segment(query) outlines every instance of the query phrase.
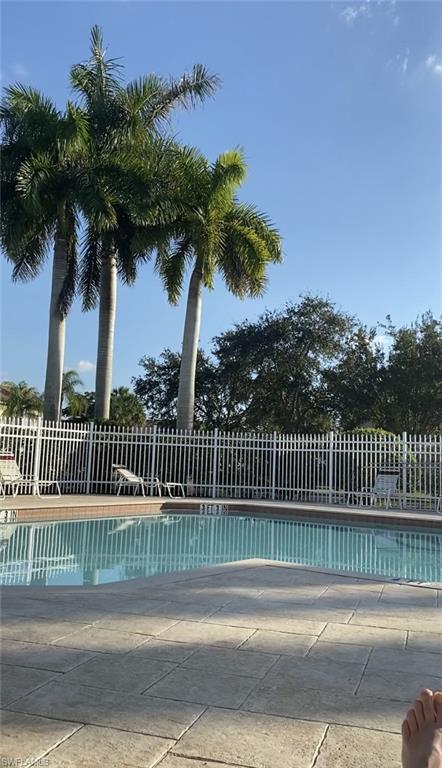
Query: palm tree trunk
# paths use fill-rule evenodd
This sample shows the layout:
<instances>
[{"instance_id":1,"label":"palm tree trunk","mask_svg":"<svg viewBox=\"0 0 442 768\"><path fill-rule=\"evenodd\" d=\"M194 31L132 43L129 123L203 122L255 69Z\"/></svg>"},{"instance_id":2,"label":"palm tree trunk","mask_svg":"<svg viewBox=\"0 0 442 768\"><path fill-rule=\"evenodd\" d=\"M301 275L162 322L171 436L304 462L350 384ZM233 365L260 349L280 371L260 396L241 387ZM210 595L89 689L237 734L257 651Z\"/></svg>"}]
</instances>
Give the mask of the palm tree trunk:
<instances>
[{"instance_id":1,"label":"palm tree trunk","mask_svg":"<svg viewBox=\"0 0 442 768\"><path fill-rule=\"evenodd\" d=\"M68 269L67 250L67 244L65 236L57 232L55 236L50 307L48 345L43 414L45 420L59 421L60 415L65 342L66 319L61 314L59 308L59 300Z\"/></svg>"},{"instance_id":2,"label":"palm tree trunk","mask_svg":"<svg viewBox=\"0 0 442 768\"><path fill-rule=\"evenodd\" d=\"M112 247L103 258L100 279L99 315L98 343L95 394L95 418L100 419L109 419L112 384L113 353L117 290L117 267L115 251Z\"/></svg>"},{"instance_id":3,"label":"palm tree trunk","mask_svg":"<svg viewBox=\"0 0 442 768\"><path fill-rule=\"evenodd\" d=\"M177 408L177 428L189 430L193 429L195 393L195 384L197 357L201 321L202 299L202 267L197 263L194 268L190 281L187 304L182 347Z\"/></svg>"}]
</instances>

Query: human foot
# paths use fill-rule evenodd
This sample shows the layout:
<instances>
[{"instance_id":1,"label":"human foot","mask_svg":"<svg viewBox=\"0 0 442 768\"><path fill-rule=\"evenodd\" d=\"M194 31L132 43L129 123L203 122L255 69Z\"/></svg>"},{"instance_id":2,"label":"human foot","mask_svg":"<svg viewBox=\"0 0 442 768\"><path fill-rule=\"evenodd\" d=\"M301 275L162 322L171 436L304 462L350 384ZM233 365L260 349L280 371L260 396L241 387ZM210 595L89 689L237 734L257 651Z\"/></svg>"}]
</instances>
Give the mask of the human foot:
<instances>
[{"instance_id":1,"label":"human foot","mask_svg":"<svg viewBox=\"0 0 442 768\"><path fill-rule=\"evenodd\" d=\"M419 695L408 712L402 726L402 768L442 768L442 691L435 694L425 688Z\"/></svg>"}]
</instances>

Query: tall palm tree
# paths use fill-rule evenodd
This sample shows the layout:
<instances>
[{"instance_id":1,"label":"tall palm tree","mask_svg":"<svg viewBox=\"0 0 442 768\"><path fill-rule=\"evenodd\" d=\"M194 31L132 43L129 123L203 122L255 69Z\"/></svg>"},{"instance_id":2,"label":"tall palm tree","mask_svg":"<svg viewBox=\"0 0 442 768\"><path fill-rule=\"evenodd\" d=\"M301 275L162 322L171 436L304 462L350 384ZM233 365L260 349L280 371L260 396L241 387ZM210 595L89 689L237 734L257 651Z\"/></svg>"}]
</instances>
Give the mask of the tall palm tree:
<instances>
[{"instance_id":1,"label":"tall palm tree","mask_svg":"<svg viewBox=\"0 0 442 768\"><path fill-rule=\"evenodd\" d=\"M153 138L160 133L172 110L178 106L188 108L212 94L218 84L218 77L209 74L203 66L196 64L190 74L185 74L178 80L167 80L156 75L148 75L130 83L124 88L121 84L121 66L114 60L106 57L100 27L92 27L90 60L71 69L71 83L88 116L92 139L92 151L95 156L107 156L107 165L97 169L99 181L108 193L109 179L113 178L113 209L110 217L91 220L85 242L85 258L82 278L86 308L90 308L99 298L99 324L95 391L96 395L95 416L100 419L109 419L112 381L113 343L116 312L117 276L119 271L129 283L135 279L133 240L135 236L131 195L140 203L140 190L138 184L124 186L113 172L116 168L128 179L127 168L122 161L130 155L148 160L157 141L146 142L146 136ZM145 197L144 212L138 216L138 223L143 225L146 239L146 253L150 253L153 246L152 236L159 221L155 221L147 186L141 195L141 208Z\"/></svg>"},{"instance_id":2,"label":"tall palm tree","mask_svg":"<svg viewBox=\"0 0 442 768\"><path fill-rule=\"evenodd\" d=\"M282 258L280 236L267 216L253 207L239 202L234 194L246 177L246 165L241 151L234 150L222 154L211 166L200 156L194 156L193 172L188 176L186 195L188 202L186 213L175 223L175 231L171 243L158 250L157 267L172 303L179 299L185 267L193 264L188 293L182 349L177 407L177 428L189 430L193 428L197 353L200 331L203 287L212 289L216 272L221 273L228 289L239 297L262 295L266 284L266 268L269 263L279 263Z\"/></svg>"},{"instance_id":3,"label":"tall palm tree","mask_svg":"<svg viewBox=\"0 0 442 768\"><path fill-rule=\"evenodd\" d=\"M42 407L42 400L41 396L36 389L28 385L24 380L17 383L6 381L1 384L2 397L4 407L2 416L11 417L35 416L41 413Z\"/></svg>"},{"instance_id":4,"label":"tall palm tree","mask_svg":"<svg viewBox=\"0 0 442 768\"><path fill-rule=\"evenodd\" d=\"M1 242L7 257L13 264L12 280L26 280L34 278L40 271L53 243L53 258L47 359L43 414L46 419L58 420L60 412L65 336L66 315L75 292L77 236L80 188L79 169L88 146L88 128L84 113L69 102L64 113L57 110L53 103L37 90L20 85L7 88L0 109L0 118L3 131L1 181L2 207Z\"/></svg>"}]
</instances>

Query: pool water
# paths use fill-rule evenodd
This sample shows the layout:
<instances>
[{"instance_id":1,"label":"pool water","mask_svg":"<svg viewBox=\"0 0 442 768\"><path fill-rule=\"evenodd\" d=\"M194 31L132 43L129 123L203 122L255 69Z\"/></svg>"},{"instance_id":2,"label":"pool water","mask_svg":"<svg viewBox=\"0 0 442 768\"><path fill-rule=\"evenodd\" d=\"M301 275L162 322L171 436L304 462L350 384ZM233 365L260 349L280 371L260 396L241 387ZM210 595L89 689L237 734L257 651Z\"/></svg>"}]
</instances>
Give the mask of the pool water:
<instances>
[{"instance_id":1,"label":"pool water","mask_svg":"<svg viewBox=\"0 0 442 768\"><path fill-rule=\"evenodd\" d=\"M226 516L182 515L163 515L154 517L148 516L55 522L35 524L1 524L0 529L0 583L14 585L87 585L113 582L251 558L262 558L291 563L420 581L442 582L442 533L434 532L316 522Z\"/></svg>"}]
</instances>

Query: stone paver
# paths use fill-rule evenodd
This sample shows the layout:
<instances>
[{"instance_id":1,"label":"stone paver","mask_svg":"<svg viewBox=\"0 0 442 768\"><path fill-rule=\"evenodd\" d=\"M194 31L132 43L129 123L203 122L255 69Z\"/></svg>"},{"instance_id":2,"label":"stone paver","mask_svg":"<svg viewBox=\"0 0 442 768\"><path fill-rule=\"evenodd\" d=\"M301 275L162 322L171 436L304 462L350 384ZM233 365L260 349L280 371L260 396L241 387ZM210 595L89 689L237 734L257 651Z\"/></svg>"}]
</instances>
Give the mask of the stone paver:
<instances>
[{"instance_id":1,"label":"stone paver","mask_svg":"<svg viewBox=\"0 0 442 768\"><path fill-rule=\"evenodd\" d=\"M358 691L358 695L392 700L401 700L405 702L410 702L415 698L418 691L423 688L429 688L433 690L442 690L442 677L437 677L429 672L416 674L395 671L384 669L367 669ZM442 664L440 670L442 675Z\"/></svg>"},{"instance_id":2,"label":"stone paver","mask_svg":"<svg viewBox=\"0 0 442 768\"><path fill-rule=\"evenodd\" d=\"M210 761L188 758L179 757L175 755L171 754L159 763L159 768L237 768L239 767L232 764L222 763L214 763Z\"/></svg>"},{"instance_id":3,"label":"stone paver","mask_svg":"<svg viewBox=\"0 0 442 768\"><path fill-rule=\"evenodd\" d=\"M191 669L179 668L170 673L159 682L149 688L147 692L150 696L221 707L238 708L244 701L255 686L257 682L256 678L242 677L235 675L223 674L218 671L203 669Z\"/></svg>"},{"instance_id":4,"label":"stone paver","mask_svg":"<svg viewBox=\"0 0 442 768\"><path fill-rule=\"evenodd\" d=\"M99 765L109 768L152 768L166 753L175 741L147 735L94 726L85 726L78 731L54 750L48 756L50 768L95 768Z\"/></svg>"},{"instance_id":5,"label":"stone paver","mask_svg":"<svg viewBox=\"0 0 442 768\"><path fill-rule=\"evenodd\" d=\"M264 629L301 634L320 635L326 625L325 621L310 620L297 618L297 613L293 608L292 611L287 610L284 615L274 615L268 610L264 612L257 611L256 614L241 612L236 612L227 607L226 609L222 609L205 620L204 624L214 623L231 627L238 627L256 629Z\"/></svg>"},{"instance_id":6,"label":"stone paver","mask_svg":"<svg viewBox=\"0 0 442 768\"><path fill-rule=\"evenodd\" d=\"M1 665L0 670L1 705L4 707L21 697L40 687L50 680L58 676L58 673L46 670L25 668L17 666Z\"/></svg>"},{"instance_id":7,"label":"stone paver","mask_svg":"<svg viewBox=\"0 0 442 768\"><path fill-rule=\"evenodd\" d=\"M1 634L3 639L10 639L29 642L40 643L50 643L87 627L89 625L46 619L33 618L29 619L22 619L18 622L9 626L3 627Z\"/></svg>"},{"instance_id":8,"label":"stone paver","mask_svg":"<svg viewBox=\"0 0 442 768\"><path fill-rule=\"evenodd\" d=\"M92 658L94 654L69 648L64 648L51 645L28 643L9 640L6 640L1 642L1 660L3 664L9 664L40 669L45 669L62 672L67 671Z\"/></svg>"},{"instance_id":9,"label":"stone paver","mask_svg":"<svg viewBox=\"0 0 442 768\"><path fill-rule=\"evenodd\" d=\"M174 669L175 665L165 661L136 658L131 656L116 654L104 654L80 666L63 676L62 682L77 685L88 685L135 693L141 693Z\"/></svg>"},{"instance_id":10,"label":"stone paver","mask_svg":"<svg viewBox=\"0 0 442 768\"><path fill-rule=\"evenodd\" d=\"M407 648L413 651L426 652L442 654L442 638L435 634L411 631L408 633Z\"/></svg>"},{"instance_id":11,"label":"stone paver","mask_svg":"<svg viewBox=\"0 0 442 768\"><path fill-rule=\"evenodd\" d=\"M365 664L371 652L371 647L367 646L348 643L334 643L318 640L311 648L308 654L308 659L326 661L330 660Z\"/></svg>"},{"instance_id":12,"label":"stone paver","mask_svg":"<svg viewBox=\"0 0 442 768\"><path fill-rule=\"evenodd\" d=\"M25 766L43 757L47 751L75 733L81 726L77 723L62 721L2 710L1 718L0 763L6 765Z\"/></svg>"},{"instance_id":13,"label":"stone paver","mask_svg":"<svg viewBox=\"0 0 442 768\"><path fill-rule=\"evenodd\" d=\"M290 682L294 688L325 690L335 690L352 694L360 682L364 668L364 664L335 661L330 659L325 661L307 658L293 658L283 657L275 664L265 678L264 683L277 686L280 682Z\"/></svg>"},{"instance_id":14,"label":"stone paver","mask_svg":"<svg viewBox=\"0 0 442 768\"><path fill-rule=\"evenodd\" d=\"M418 652L414 652L410 650L400 651L396 651L385 649L375 648L372 653L368 662L367 671L374 669L384 669L401 672L405 675L411 674L424 675L434 675L442 678L442 661L439 656L432 653Z\"/></svg>"},{"instance_id":15,"label":"stone paver","mask_svg":"<svg viewBox=\"0 0 442 768\"><path fill-rule=\"evenodd\" d=\"M382 603L391 602L407 603L409 605L416 605L424 603L435 606L437 602L437 591L431 588L419 587L411 587L406 585L392 584L386 584L383 590L381 600Z\"/></svg>"},{"instance_id":16,"label":"stone paver","mask_svg":"<svg viewBox=\"0 0 442 768\"><path fill-rule=\"evenodd\" d=\"M400 754L401 750L401 738L397 735L372 731L365 729L335 726L331 725L329 729L325 740L321 747L319 755L314 768L367 768L367 764L372 768L401 768Z\"/></svg>"},{"instance_id":17,"label":"stone paver","mask_svg":"<svg viewBox=\"0 0 442 768\"><path fill-rule=\"evenodd\" d=\"M69 635L54 643L54 645L79 649L89 650L99 652L125 653L140 645L146 641L146 636L138 634L107 629L91 627Z\"/></svg>"},{"instance_id":18,"label":"stone paver","mask_svg":"<svg viewBox=\"0 0 442 768\"><path fill-rule=\"evenodd\" d=\"M321 635L321 640L336 643L352 643L374 647L401 649L405 648L406 635L405 631L397 629L381 628L370 626L358 626L353 624L345 625L329 623Z\"/></svg>"},{"instance_id":19,"label":"stone paver","mask_svg":"<svg viewBox=\"0 0 442 768\"><path fill-rule=\"evenodd\" d=\"M245 710L316 721L362 727L390 732L399 732L404 715L404 702L353 696L333 690L324 691L297 689L291 681L281 679L268 682L265 680L257 686L241 707Z\"/></svg>"},{"instance_id":20,"label":"stone paver","mask_svg":"<svg viewBox=\"0 0 442 768\"><path fill-rule=\"evenodd\" d=\"M198 649L184 664L185 667L199 669L206 669L233 675L238 675L248 677L263 678L278 659L278 656L269 654L243 650L244 646L239 650L215 647Z\"/></svg>"},{"instance_id":21,"label":"stone paver","mask_svg":"<svg viewBox=\"0 0 442 768\"><path fill-rule=\"evenodd\" d=\"M146 616L138 614L115 614L100 620L95 625L94 627L151 636L155 636L164 631L175 624L177 620L154 616Z\"/></svg>"},{"instance_id":22,"label":"stone paver","mask_svg":"<svg viewBox=\"0 0 442 768\"><path fill-rule=\"evenodd\" d=\"M174 751L181 755L258 768L310 768L318 745L322 739L326 728L325 724L311 723L244 712L234 712L218 709L212 709L207 711L180 741Z\"/></svg>"},{"instance_id":23,"label":"stone paver","mask_svg":"<svg viewBox=\"0 0 442 768\"><path fill-rule=\"evenodd\" d=\"M305 656L318 638L314 635L305 635L272 631L270 630L258 630L241 646L241 650L247 650L260 651L272 654L295 656Z\"/></svg>"},{"instance_id":24,"label":"stone paver","mask_svg":"<svg viewBox=\"0 0 442 768\"><path fill-rule=\"evenodd\" d=\"M350 621L351 625L367 626L403 630L421 631L429 633L442 634L442 612L438 609L434 610L438 613L433 618L427 619L415 615L409 606L404 616L398 615L394 616L390 614L390 608L388 608L386 613L364 613L356 612Z\"/></svg>"},{"instance_id":25,"label":"stone paver","mask_svg":"<svg viewBox=\"0 0 442 768\"><path fill-rule=\"evenodd\" d=\"M243 629L232 626L224 626L220 625L194 622L182 621L172 627L161 634L160 638L170 640L177 642L194 643L198 645L210 645L230 647L235 648L249 638L252 633L251 629Z\"/></svg>"},{"instance_id":26,"label":"stone paver","mask_svg":"<svg viewBox=\"0 0 442 768\"><path fill-rule=\"evenodd\" d=\"M229 613L238 614L239 619L245 616L255 619L266 618L270 616L274 621L276 617L283 620L290 614L301 620L314 621L319 620L323 622L333 621L341 623L348 623L353 614L353 609L342 609L324 604L319 600L309 600L300 603L295 600L296 595L290 599L284 599L280 596L278 600L274 598L268 599L263 597L254 600L244 599L236 600L214 613L212 618L215 622L220 613L224 615Z\"/></svg>"},{"instance_id":27,"label":"stone paver","mask_svg":"<svg viewBox=\"0 0 442 768\"><path fill-rule=\"evenodd\" d=\"M11 705L11 709L29 714L35 714L50 718L56 714L58 718L89 724L98 725L174 739L178 739L202 712L204 708L197 705L138 695L131 695L124 693L86 686L76 686L50 682L45 686L44 697L39 690L23 698Z\"/></svg>"},{"instance_id":28,"label":"stone paver","mask_svg":"<svg viewBox=\"0 0 442 768\"><path fill-rule=\"evenodd\" d=\"M158 659L166 661L179 663L183 662L191 656L201 645L189 643L164 640L154 638L140 646L130 653L129 656L139 659Z\"/></svg>"},{"instance_id":29,"label":"stone paver","mask_svg":"<svg viewBox=\"0 0 442 768\"><path fill-rule=\"evenodd\" d=\"M149 612L156 617L166 617L170 619L194 621L199 621L211 615L217 608L217 606L198 603L189 603L167 602Z\"/></svg>"}]
</instances>

